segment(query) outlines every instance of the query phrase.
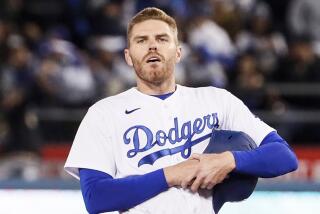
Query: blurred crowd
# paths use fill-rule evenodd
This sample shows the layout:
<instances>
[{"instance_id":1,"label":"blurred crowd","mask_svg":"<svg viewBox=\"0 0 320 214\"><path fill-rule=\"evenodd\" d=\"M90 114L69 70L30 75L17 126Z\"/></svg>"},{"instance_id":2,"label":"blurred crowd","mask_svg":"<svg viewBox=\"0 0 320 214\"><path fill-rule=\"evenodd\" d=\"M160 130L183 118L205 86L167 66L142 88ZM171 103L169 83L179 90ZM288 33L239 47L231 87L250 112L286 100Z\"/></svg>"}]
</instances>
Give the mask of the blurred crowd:
<instances>
[{"instance_id":1,"label":"blurred crowd","mask_svg":"<svg viewBox=\"0 0 320 214\"><path fill-rule=\"evenodd\" d=\"M115 94L135 85L133 70L124 61L123 50L126 46L126 25L131 17L142 8L149 6L159 7L175 18L179 28L179 37L183 52L183 58L176 70L177 83L191 86L214 86L229 89L238 96L253 110L263 110L282 111L288 108L316 108L320 106L319 102L306 100L284 99L278 91L267 86L271 83L320 83L320 1L316 0L173 0L89 0L7 0L0 3L0 151L37 150L41 141L35 129L37 118L29 112L30 108L47 108L54 107L68 109L86 108L101 98Z\"/></svg>"}]
</instances>

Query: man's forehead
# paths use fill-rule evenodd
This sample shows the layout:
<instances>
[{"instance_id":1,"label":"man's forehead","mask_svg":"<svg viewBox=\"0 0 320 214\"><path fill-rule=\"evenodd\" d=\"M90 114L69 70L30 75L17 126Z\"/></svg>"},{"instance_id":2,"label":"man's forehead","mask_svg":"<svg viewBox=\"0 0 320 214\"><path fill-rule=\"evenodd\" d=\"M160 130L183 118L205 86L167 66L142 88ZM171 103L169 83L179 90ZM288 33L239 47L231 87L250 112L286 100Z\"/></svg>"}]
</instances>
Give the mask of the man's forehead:
<instances>
[{"instance_id":1,"label":"man's forehead","mask_svg":"<svg viewBox=\"0 0 320 214\"><path fill-rule=\"evenodd\" d=\"M155 35L166 34L173 34L173 32L169 25L165 22L160 20L156 20L150 19L152 20L148 20L135 24L132 29L132 37L141 36L147 36L151 35L151 36Z\"/></svg>"}]
</instances>

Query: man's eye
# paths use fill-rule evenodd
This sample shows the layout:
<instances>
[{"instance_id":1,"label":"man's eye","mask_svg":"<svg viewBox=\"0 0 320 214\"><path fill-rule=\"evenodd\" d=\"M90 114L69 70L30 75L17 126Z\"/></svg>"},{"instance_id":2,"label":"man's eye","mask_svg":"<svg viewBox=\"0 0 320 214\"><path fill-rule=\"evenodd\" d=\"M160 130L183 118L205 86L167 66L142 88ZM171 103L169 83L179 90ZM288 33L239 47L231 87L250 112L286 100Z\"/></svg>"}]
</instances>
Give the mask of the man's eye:
<instances>
[{"instance_id":1,"label":"man's eye","mask_svg":"<svg viewBox=\"0 0 320 214\"><path fill-rule=\"evenodd\" d=\"M165 38L159 38L158 40L161 42L167 42L169 40Z\"/></svg>"},{"instance_id":2,"label":"man's eye","mask_svg":"<svg viewBox=\"0 0 320 214\"><path fill-rule=\"evenodd\" d=\"M142 43L146 40L143 39L139 39L141 40L137 40L137 43Z\"/></svg>"}]
</instances>

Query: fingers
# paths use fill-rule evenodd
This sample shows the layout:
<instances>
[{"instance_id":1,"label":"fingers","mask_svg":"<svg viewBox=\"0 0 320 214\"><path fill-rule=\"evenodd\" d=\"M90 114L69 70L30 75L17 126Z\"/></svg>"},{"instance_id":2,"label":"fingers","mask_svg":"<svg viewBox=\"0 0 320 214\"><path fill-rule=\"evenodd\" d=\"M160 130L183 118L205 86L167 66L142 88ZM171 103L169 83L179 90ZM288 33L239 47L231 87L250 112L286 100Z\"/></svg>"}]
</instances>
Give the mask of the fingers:
<instances>
[{"instance_id":1,"label":"fingers","mask_svg":"<svg viewBox=\"0 0 320 214\"><path fill-rule=\"evenodd\" d=\"M189 159L184 162L189 166L189 167L186 172L188 174L181 178L181 187L185 189L191 185L195 179L197 175L198 169L198 167L199 161L195 159Z\"/></svg>"},{"instance_id":2,"label":"fingers","mask_svg":"<svg viewBox=\"0 0 320 214\"><path fill-rule=\"evenodd\" d=\"M213 182L209 184L209 185L205 188L209 190L213 189L213 188L216 184L217 183L213 183Z\"/></svg>"},{"instance_id":3,"label":"fingers","mask_svg":"<svg viewBox=\"0 0 320 214\"><path fill-rule=\"evenodd\" d=\"M204 177L200 175L199 174L193 183L192 182L191 188L190 188L192 192L197 192L199 188L203 181Z\"/></svg>"},{"instance_id":4,"label":"fingers","mask_svg":"<svg viewBox=\"0 0 320 214\"><path fill-rule=\"evenodd\" d=\"M229 170L225 169L224 161L219 161L220 156L215 155L211 154L210 155L194 153L189 159L180 163L175 166L175 170L172 172L175 179L175 185L180 186L185 189L186 188L190 188L192 192L197 192L199 188L206 189L211 189L217 184L223 181L226 177L229 171Z\"/></svg>"},{"instance_id":5,"label":"fingers","mask_svg":"<svg viewBox=\"0 0 320 214\"><path fill-rule=\"evenodd\" d=\"M206 172L202 172L200 171L197 176L197 178L194 182L191 187L191 190L194 192L198 191L199 187L202 189L206 189L210 190L211 189L215 186L223 181L228 175L227 176L224 172L220 172L214 171L208 174Z\"/></svg>"},{"instance_id":6,"label":"fingers","mask_svg":"<svg viewBox=\"0 0 320 214\"><path fill-rule=\"evenodd\" d=\"M204 187L202 188L211 189L216 185L223 182L224 178L225 180L227 176L223 174L211 174L204 180L203 184L205 185L203 185Z\"/></svg>"},{"instance_id":7,"label":"fingers","mask_svg":"<svg viewBox=\"0 0 320 214\"><path fill-rule=\"evenodd\" d=\"M203 189L207 189L209 190L213 188L217 183L217 182L214 178L214 176L209 176L209 178L208 176L204 182L204 186Z\"/></svg>"},{"instance_id":8,"label":"fingers","mask_svg":"<svg viewBox=\"0 0 320 214\"><path fill-rule=\"evenodd\" d=\"M190 168L187 173L189 173L183 177L181 183L181 187L185 189L186 188L190 186L194 181L195 180L197 175L198 169L197 165L198 165L198 161L193 160L187 160L191 162L190 163L196 164L195 166L194 164L195 167Z\"/></svg>"},{"instance_id":9,"label":"fingers","mask_svg":"<svg viewBox=\"0 0 320 214\"><path fill-rule=\"evenodd\" d=\"M189 186L189 182L185 181L184 180L181 184L181 186L184 190L185 189Z\"/></svg>"},{"instance_id":10,"label":"fingers","mask_svg":"<svg viewBox=\"0 0 320 214\"><path fill-rule=\"evenodd\" d=\"M204 178L202 183L201 186L202 189L212 189L215 184L216 184L215 179L215 175L216 174L212 173L210 174L205 177Z\"/></svg>"},{"instance_id":11,"label":"fingers","mask_svg":"<svg viewBox=\"0 0 320 214\"><path fill-rule=\"evenodd\" d=\"M197 174L199 161L194 159L193 161L189 159L178 164L168 167L164 168L165 177L166 177L169 187L176 186L181 186L182 188L186 188L190 186L195 178Z\"/></svg>"},{"instance_id":12,"label":"fingers","mask_svg":"<svg viewBox=\"0 0 320 214\"><path fill-rule=\"evenodd\" d=\"M195 176L191 177L190 177L182 181L181 186L184 190L185 189L189 187L194 181L196 178Z\"/></svg>"}]
</instances>

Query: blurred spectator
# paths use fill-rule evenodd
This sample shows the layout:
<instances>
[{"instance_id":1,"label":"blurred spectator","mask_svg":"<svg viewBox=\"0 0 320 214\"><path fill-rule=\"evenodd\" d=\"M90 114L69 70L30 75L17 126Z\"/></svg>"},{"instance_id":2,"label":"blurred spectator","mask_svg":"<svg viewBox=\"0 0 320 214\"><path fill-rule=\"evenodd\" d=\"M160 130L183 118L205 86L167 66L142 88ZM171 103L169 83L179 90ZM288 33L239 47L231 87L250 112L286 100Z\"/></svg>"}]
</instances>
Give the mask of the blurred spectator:
<instances>
[{"instance_id":1,"label":"blurred spectator","mask_svg":"<svg viewBox=\"0 0 320 214\"><path fill-rule=\"evenodd\" d=\"M39 87L43 94L43 104L47 105L68 106L80 106L87 105L93 101L95 92L94 88L95 88L93 76L88 66L84 62L77 48L71 43L67 41L59 39L51 39L45 44L46 48L46 52L39 66L39 70L37 72Z\"/></svg>"},{"instance_id":2,"label":"blurred spectator","mask_svg":"<svg viewBox=\"0 0 320 214\"><path fill-rule=\"evenodd\" d=\"M147 0L137 0L136 3L135 7L136 11L139 11L147 7L157 7L162 9L169 10L169 14L171 12L169 7L170 1L168 0L155 0L151 1Z\"/></svg>"},{"instance_id":3,"label":"blurred spectator","mask_svg":"<svg viewBox=\"0 0 320 214\"><path fill-rule=\"evenodd\" d=\"M318 55L320 54L320 0L292 0L288 9L288 15L287 19L288 23L288 27L291 31L290 33L294 36L305 36L309 37L314 44L314 48L315 48Z\"/></svg>"},{"instance_id":4,"label":"blurred spectator","mask_svg":"<svg viewBox=\"0 0 320 214\"><path fill-rule=\"evenodd\" d=\"M175 76L177 84L186 85L187 83L188 74L188 70L187 66L190 65L189 62L191 55L191 50L188 44L182 41L180 41L180 44L182 52L181 58L179 63L176 65L175 70Z\"/></svg>"},{"instance_id":5,"label":"blurred spectator","mask_svg":"<svg viewBox=\"0 0 320 214\"><path fill-rule=\"evenodd\" d=\"M21 1L23 5L21 9L21 14L20 18L24 19L20 21L32 21L36 22L40 24L41 28L46 30L51 27L60 23L67 22L65 21L69 19L66 2L65 0L45 0L47 1L39 0L29 0L25 1Z\"/></svg>"},{"instance_id":6,"label":"blurred spectator","mask_svg":"<svg viewBox=\"0 0 320 214\"><path fill-rule=\"evenodd\" d=\"M306 38L298 38L300 39L295 39L290 42L289 51L288 57L282 59L279 65L279 69L274 76L274 80L281 82L290 83L301 83L308 84L313 82L316 83L320 83L320 58L314 53L310 39ZM314 109L320 107L319 97L314 97L310 95L306 94L303 96L295 96L287 97L286 99L290 105L291 108L301 108L305 109L309 108Z\"/></svg>"},{"instance_id":7,"label":"blurred spectator","mask_svg":"<svg viewBox=\"0 0 320 214\"><path fill-rule=\"evenodd\" d=\"M280 0L282 1L276 0L263 0L265 3L269 5L272 12L272 19L276 21L272 24L274 24L275 28L279 30L286 35L287 35L287 23L283 20L286 20L288 11L288 8L289 4L294 0ZM246 0L244 0L245 3Z\"/></svg>"},{"instance_id":8,"label":"blurred spectator","mask_svg":"<svg viewBox=\"0 0 320 214\"><path fill-rule=\"evenodd\" d=\"M20 0L8 0L4 1L0 1L0 19L2 18L7 19L13 22L21 24L20 23L23 21L23 17L21 15L24 3L24 1Z\"/></svg>"},{"instance_id":9,"label":"blurred spectator","mask_svg":"<svg viewBox=\"0 0 320 214\"><path fill-rule=\"evenodd\" d=\"M289 48L289 52L288 57L284 57L279 64L279 68L275 75L274 79L279 81L286 82L304 82L304 83L317 81L318 83L320 80L320 59L315 53L312 47L312 42L309 38L303 37L298 38L294 39L290 42Z\"/></svg>"},{"instance_id":10,"label":"blurred spectator","mask_svg":"<svg viewBox=\"0 0 320 214\"><path fill-rule=\"evenodd\" d=\"M26 114L28 105L32 101L34 86L34 80L33 57L31 52L25 45L21 36L19 35L10 35L9 42L8 61L1 67L0 86L0 104L1 112L4 112L4 118L8 128L8 134L6 143L3 145L2 150L6 152L20 150L28 150L37 151L38 148L36 140L32 136L27 125L27 114Z\"/></svg>"},{"instance_id":11,"label":"blurred spectator","mask_svg":"<svg viewBox=\"0 0 320 214\"><path fill-rule=\"evenodd\" d=\"M224 29L219 26L214 22L208 18L204 17L194 17L194 22L189 32L188 36L191 47L195 49L201 50L205 53L208 60L216 61L223 66L227 67L231 66L234 61L235 53L235 49L231 40L229 36Z\"/></svg>"},{"instance_id":12,"label":"blurred spectator","mask_svg":"<svg viewBox=\"0 0 320 214\"><path fill-rule=\"evenodd\" d=\"M152 0L154 1L146 0L138 0L136 1L135 2L135 10L136 12L141 10L147 7L156 7L161 9L165 11L169 15L179 19L185 19L191 12L190 10L194 9L193 0ZM205 3L208 0L198 0L200 6L201 3L204 8L206 6Z\"/></svg>"},{"instance_id":13,"label":"blurred spectator","mask_svg":"<svg viewBox=\"0 0 320 214\"><path fill-rule=\"evenodd\" d=\"M37 52L40 47L40 44L44 41L42 41L44 37L43 33L39 25L34 22L26 22L23 26L23 34L26 41L26 43L30 49L34 52Z\"/></svg>"},{"instance_id":14,"label":"blurred spectator","mask_svg":"<svg viewBox=\"0 0 320 214\"><path fill-rule=\"evenodd\" d=\"M222 68L221 64L213 60L208 60L206 53L201 50L197 51L193 50L191 54L186 62L186 74L187 76L186 81L187 85L197 87L201 87L210 85L223 88L228 84L228 80L223 67Z\"/></svg>"},{"instance_id":15,"label":"blurred spectator","mask_svg":"<svg viewBox=\"0 0 320 214\"><path fill-rule=\"evenodd\" d=\"M84 0L66 0L67 7L68 13L67 25L70 30L71 28L73 42L79 47L83 47L84 43L85 43L86 37L90 35L92 29L88 18L89 12L88 5L89 7L90 1Z\"/></svg>"},{"instance_id":16,"label":"blurred spectator","mask_svg":"<svg viewBox=\"0 0 320 214\"><path fill-rule=\"evenodd\" d=\"M244 20L248 14L241 11L246 9L243 7L247 7L250 5L243 5L243 3L250 4L250 0L248 1L243 1L221 0L213 0L209 2L211 2L211 6L213 11L212 15L212 19L220 26L224 29L225 29L228 34L233 41L235 40L237 34L241 31Z\"/></svg>"},{"instance_id":17,"label":"blurred spectator","mask_svg":"<svg viewBox=\"0 0 320 214\"><path fill-rule=\"evenodd\" d=\"M7 56L8 50L8 46L7 42L10 32L10 27L8 22L3 19L0 18L0 66L6 63Z\"/></svg>"},{"instance_id":18,"label":"blurred spectator","mask_svg":"<svg viewBox=\"0 0 320 214\"><path fill-rule=\"evenodd\" d=\"M93 34L96 35L124 35L126 31L126 27L122 25L122 5L123 1L121 0L119 1L115 0L112 0L108 1L104 1L103 4L99 5L91 11L91 23L93 30Z\"/></svg>"},{"instance_id":19,"label":"blurred spectator","mask_svg":"<svg viewBox=\"0 0 320 214\"><path fill-rule=\"evenodd\" d=\"M254 55L249 54L245 54L240 57L237 62L238 62L235 71L234 75L235 75L234 83L232 86L233 91L237 94L250 109L263 109L265 104L265 96L264 87L265 79L260 70L256 60L255 59Z\"/></svg>"},{"instance_id":20,"label":"blurred spectator","mask_svg":"<svg viewBox=\"0 0 320 214\"><path fill-rule=\"evenodd\" d=\"M135 77L133 72L124 60L123 54L123 50L125 46L126 41L124 37L120 36L102 36L92 38L90 45L94 45L94 56L96 57L91 58L91 70L95 79L96 83L97 95L97 99L105 98L107 96L113 95L125 90L127 88L132 87L135 83Z\"/></svg>"},{"instance_id":21,"label":"blurred spectator","mask_svg":"<svg viewBox=\"0 0 320 214\"><path fill-rule=\"evenodd\" d=\"M233 45L228 35L225 30L220 27L210 19L207 17L202 15L200 16L193 17L193 22L189 31L188 36L188 40L190 44L191 48L194 52L194 56L191 62L192 64L188 66L189 70L188 78L193 81L196 85L212 85L220 87L225 87L228 81L227 79L226 70L231 68L234 62L235 56L235 50Z\"/></svg>"},{"instance_id":22,"label":"blurred spectator","mask_svg":"<svg viewBox=\"0 0 320 214\"><path fill-rule=\"evenodd\" d=\"M287 46L286 41L283 35L273 29L271 15L269 7L265 3L259 2L261 3L257 3L253 9L252 15L249 20L249 28L243 31L237 36L236 40L236 44L239 51L239 54L243 54L247 52L251 52L254 55L258 65L257 65L263 74L267 77L271 76L273 72L277 69L278 61L279 57L284 57L287 53Z\"/></svg>"}]
</instances>

